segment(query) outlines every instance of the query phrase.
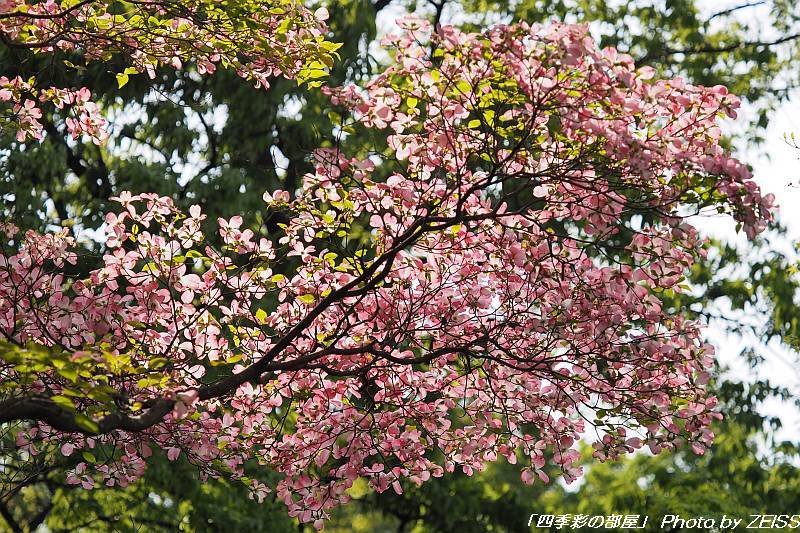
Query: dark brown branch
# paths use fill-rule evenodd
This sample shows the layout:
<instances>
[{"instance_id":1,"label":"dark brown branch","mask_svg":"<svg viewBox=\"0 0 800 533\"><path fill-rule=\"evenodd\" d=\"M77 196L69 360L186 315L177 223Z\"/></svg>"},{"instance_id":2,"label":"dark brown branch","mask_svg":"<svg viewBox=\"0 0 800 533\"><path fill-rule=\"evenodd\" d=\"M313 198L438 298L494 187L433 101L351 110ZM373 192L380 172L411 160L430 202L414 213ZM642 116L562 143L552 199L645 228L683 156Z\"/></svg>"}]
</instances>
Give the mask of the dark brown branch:
<instances>
[{"instance_id":1,"label":"dark brown branch","mask_svg":"<svg viewBox=\"0 0 800 533\"><path fill-rule=\"evenodd\" d=\"M720 11L715 13L708 17L707 22L720 17L726 16L741 10L752 7L756 7L767 3L766 0L758 0L746 3L731 7Z\"/></svg>"},{"instance_id":2,"label":"dark brown branch","mask_svg":"<svg viewBox=\"0 0 800 533\"><path fill-rule=\"evenodd\" d=\"M372 4L375 11L377 13L388 6L392 1L393 0L377 0Z\"/></svg>"},{"instance_id":3,"label":"dark brown branch","mask_svg":"<svg viewBox=\"0 0 800 533\"><path fill-rule=\"evenodd\" d=\"M41 121L47 134L47 137L53 145L62 147L65 151L66 155L66 163L70 170L78 177L82 176L86 173L87 168L65 140L60 132L52 121L43 117Z\"/></svg>"},{"instance_id":4,"label":"dark brown branch","mask_svg":"<svg viewBox=\"0 0 800 533\"><path fill-rule=\"evenodd\" d=\"M28 523L28 529L32 531L36 530L45 520L52 510L54 506L52 498Z\"/></svg>"},{"instance_id":5,"label":"dark brown branch","mask_svg":"<svg viewBox=\"0 0 800 533\"><path fill-rule=\"evenodd\" d=\"M360 291L368 290L377 284L388 275L395 257L404 249L416 240L425 229L426 221L424 217L413 224L390 250L371 264L362 274L347 284L332 292L324 298L300 321L282 338L270 350L264 357L241 372L230 376L216 383L200 387L198 391L200 400L205 400L221 396L235 389L240 385L247 382L257 382L260 375L270 368L270 363L282 352L304 331L312 324L315 319L334 303L345 297L358 295ZM362 284L366 286L355 289ZM381 269L375 277L372 276Z\"/></svg>"},{"instance_id":6,"label":"dark brown branch","mask_svg":"<svg viewBox=\"0 0 800 533\"><path fill-rule=\"evenodd\" d=\"M202 386L197 389L199 400L207 400L227 395L246 382L258 383L262 374L273 369L273 361L285 350L330 306L344 298L359 295L377 286L389 273L398 254L419 239L422 234L435 227L430 224L435 219L430 216L423 216L398 237L393 247L377 259L357 277L325 297L300 321L285 334L263 357L239 373L231 375L214 383ZM26 398L14 398L0 402L0 424L23 420L34 420L43 422L61 431L88 434L104 434L117 430L134 432L142 431L159 423L174 407L176 400L154 399L140 414L134 415L121 412L115 412L95 421L98 429L94 430L79 422L75 412L65 409L46 397L30 397ZM462 217L439 218L437 229L462 222Z\"/></svg>"},{"instance_id":7,"label":"dark brown branch","mask_svg":"<svg viewBox=\"0 0 800 533\"><path fill-rule=\"evenodd\" d=\"M23 533L23 529L19 524L14 518L7 506L2 502L0 502L0 514L4 519L10 528L13 533Z\"/></svg>"},{"instance_id":8,"label":"dark brown branch","mask_svg":"<svg viewBox=\"0 0 800 533\"><path fill-rule=\"evenodd\" d=\"M441 0L438 2L431 0L428 2L435 8L435 12L432 24L435 29L438 29L441 23L441 19L443 12L445 6L448 0Z\"/></svg>"},{"instance_id":9,"label":"dark brown branch","mask_svg":"<svg viewBox=\"0 0 800 533\"><path fill-rule=\"evenodd\" d=\"M93 431L78 423L75 413L61 407L48 398L39 397L37 398L16 398L0 402L0 424L22 420L34 420L44 422L56 429L62 431L89 434L104 434L116 430L136 432L145 430L161 421L165 415L171 411L174 405L174 400L160 399L154 400L150 406L140 414L132 415L119 412L112 413L96 421L98 429Z\"/></svg>"},{"instance_id":10,"label":"dark brown branch","mask_svg":"<svg viewBox=\"0 0 800 533\"><path fill-rule=\"evenodd\" d=\"M48 119L43 118L42 122L47 134L47 138L56 146L60 146L65 150L67 167L77 176L85 178L87 187L94 198L101 200L105 200L112 194L113 190L109 176L109 171L102 156L102 152L98 147L97 152L98 156L96 165L90 167L86 165L82 159L72 148L66 141L61 133L53 122Z\"/></svg>"},{"instance_id":11,"label":"dark brown branch","mask_svg":"<svg viewBox=\"0 0 800 533\"><path fill-rule=\"evenodd\" d=\"M666 46L652 53L648 53L636 62L637 65L641 64L645 64L656 59L663 59L673 55L682 54L686 55L709 54L722 53L749 48L767 48L783 44L800 39L800 33L793 33L771 41L742 41L723 46L712 46L684 49L676 49Z\"/></svg>"}]
</instances>

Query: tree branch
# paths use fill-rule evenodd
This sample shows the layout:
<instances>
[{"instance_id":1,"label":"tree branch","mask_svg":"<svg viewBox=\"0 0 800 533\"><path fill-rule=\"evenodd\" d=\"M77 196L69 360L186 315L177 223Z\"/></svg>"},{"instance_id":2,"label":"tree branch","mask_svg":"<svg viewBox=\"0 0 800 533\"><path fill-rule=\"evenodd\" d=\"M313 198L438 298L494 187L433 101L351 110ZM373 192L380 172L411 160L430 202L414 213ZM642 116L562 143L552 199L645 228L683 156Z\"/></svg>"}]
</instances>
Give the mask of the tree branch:
<instances>
[{"instance_id":1,"label":"tree branch","mask_svg":"<svg viewBox=\"0 0 800 533\"><path fill-rule=\"evenodd\" d=\"M4 519L8 525L11 529L13 533L23 533L24 530L14 518L10 511L4 503L0 501L0 514Z\"/></svg>"},{"instance_id":2,"label":"tree branch","mask_svg":"<svg viewBox=\"0 0 800 533\"><path fill-rule=\"evenodd\" d=\"M301 320L293 327L260 359L239 373L230 375L214 383L202 386L197 389L199 400L208 400L226 395L247 382L258 382L263 373L271 370L270 364L330 306L344 298L358 295L375 287L389 274L395 258L401 251L412 244L429 229L440 229L464 221L459 216L443 218L428 215L420 218L399 236L392 248L378 258L357 277L325 297ZM117 411L95 421L96 429L90 428L84 423L79 423L78 413L65 409L46 397L10 398L0 403L0 424L23 420L43 421L57 430L92 435L104 434L117 430L136 432L145 430L159 423L175 406L176 401L162 398L152 400L140 414L133 415ZM440 222L435 226L431 225L432 221Z\"/></svg>"},{"instance_id":3,"label":"tree branch","mask_svg":"<svg viewBox=\"0 0 800 533\"><path fill-rule=\"evenodd\" d=\"M98 430L94 431L79 423L75 413L64 409L48 398L38 397L36 398L15 398L0 402L0 424L22 420L34 420L44 422L60 431L81 433L91 435L104 434L116 430L136 432L145 430L161 421L165 415L171 411L175 404L175 400L159 399L154 400L150 406L139 415L131 415L120 412L112 413L96 421Z\"/></svg>"},{"instance_id":4,"label":"tree branch","mask_svg":"<svg viewBox=\"0 0 800 533\"><path fill-rule=\"evenodd\" d=\"M709 18L705 21L709 23L713 19L729 15L740 10L752 7L763 5L767 3L766 0L759 0L750 2L736 6L731 7L720 11L715 13L708 17Z\"/></svg>"},{"instance_id":5,"label":"tree branch","mask_svg":"<svg viewBox=\"0 0 800 533\"><path fill-rule=\"evenodd\" d=\"M663 59L673 55L682 54L687 55L704 54L721 53L730 52L738 49L753 48L767 48L775 46L800 39L800 32L781 37L772 41L744 41L723 46L711 46L689 49L674 49L667 46L653 53L648 53L635 63L638 65L645 64L655 59Z\"/></svg>"},{"instance_id":6,"label":"tree branch","mask_svg":"<svg viewBox=\"0 0 800 533\"><path fill-rule=\"evenodd\" d=\"M393 0L378 0L372 4L375 11L377 13L388 6L392 1Z\"/></svg>"}]
</instances>

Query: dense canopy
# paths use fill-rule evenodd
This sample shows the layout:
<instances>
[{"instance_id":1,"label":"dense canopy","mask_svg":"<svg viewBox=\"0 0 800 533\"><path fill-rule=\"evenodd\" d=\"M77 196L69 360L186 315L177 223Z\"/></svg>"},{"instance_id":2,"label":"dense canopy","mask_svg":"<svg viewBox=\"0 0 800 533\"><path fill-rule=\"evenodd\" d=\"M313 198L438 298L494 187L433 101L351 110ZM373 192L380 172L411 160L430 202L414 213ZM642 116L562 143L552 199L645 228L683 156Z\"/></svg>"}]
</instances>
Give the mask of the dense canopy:
<instances>
[{"instance_id":1,"label":"dense canopy","mask_svg":"<svg viewBox=\"0 0 800 533\"><path fill-rule=\"evenodd\" d=\"M242 479L260 500L273 490L299 521L321 527L330 509L346 500L359 477L380 493L459 470L469 475L501 457L519 467L523 482L550 481L546 469L553 466L569 481L580 475L578 443L592 442L596 459L606 460L647 446L654 453L686 444L701 455L713 440L716 399L707 387L714 358L697 321L667 309L667 300L687 289L683 279L705 255L704 243L687 218L711 210L729 213L752 239L772 221L772 195L762 195L745 165L727 153L719 120L735 117L740 101L722 86L704 87L679 78L663 79L614 48L598 48L585 25L498 25L477 34L408 17L381 44L394 55L389 66L363 84L319 87L339 48L325 39L327 10L312 12L293 2L111 4L88 1L67 5L4 3L0 23L11 44L64 61L79 56L85 67L106 58L121 62L115 77L119 90L141 71L154 78L160 69L195 65L192 76L213 77L219 65L265 89L278 76L297 79L326 98L331 125L293 187L266 189L259 212L208 220L205 207L144 190L120 191L101 228L105 236L99 256L86 260L72 230L27 231L5 221L0 268L0 423L13 423L20 458L52 453L76 459L65 476L69 485L126 487L141 477L154 453L188 460L205 475ZM18 77L2 79L3 123L24 147L49 140L48 120L59 120L75 138L104 145L110 124L86 87ZM247 475L253 461L279 474L276 480ZM43 122L45 104L58 110Z\"/></svg>"}]
</instances>

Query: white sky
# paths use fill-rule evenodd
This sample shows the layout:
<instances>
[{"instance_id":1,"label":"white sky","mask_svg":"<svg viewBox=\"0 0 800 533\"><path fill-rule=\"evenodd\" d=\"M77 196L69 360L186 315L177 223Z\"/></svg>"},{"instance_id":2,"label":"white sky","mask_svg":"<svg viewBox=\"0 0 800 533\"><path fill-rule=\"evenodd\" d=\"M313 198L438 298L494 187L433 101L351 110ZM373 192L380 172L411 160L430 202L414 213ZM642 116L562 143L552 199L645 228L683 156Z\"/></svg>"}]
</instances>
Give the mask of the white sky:
<instances>
[{"instance_id":1,"label":"white sky","mask_svg":"<svg viewBox=\"0 0 800 533\"><path fill-rule=\"evenodd\" d=\"M789 228L787 242L777 244L783 251L792 252L792 242L800 241L800 177L800 150L789 146L784 140L784 135L794 132L800 142L800 98L796 96L780 107L771 117L765 136L766 143L759 148L741 146L738 154L740 158L753 165L754 177L764 190L775 194L779 205L779 220ZM761 367L762 376L774 383L788 387L800 395L800 373L798 369L798 354L789 350L782 344L774 342L767 346L761 345L759 352L767 360ZM721 325L711 324L708 331L709 337L716 346L720 360L732 366L732 374L745 381L752 379L752 372L737 358L741 347L741 337L724 333ZM763 412L780 416L785 426L778 434L778 438L800 440L800 413L793 406L783 405L777 402L768 402ZM747 240L741 235L736 235L728 218L721 217L702 221L702 228L708 235L745 244Z\"/></svg>"}]
</instances>

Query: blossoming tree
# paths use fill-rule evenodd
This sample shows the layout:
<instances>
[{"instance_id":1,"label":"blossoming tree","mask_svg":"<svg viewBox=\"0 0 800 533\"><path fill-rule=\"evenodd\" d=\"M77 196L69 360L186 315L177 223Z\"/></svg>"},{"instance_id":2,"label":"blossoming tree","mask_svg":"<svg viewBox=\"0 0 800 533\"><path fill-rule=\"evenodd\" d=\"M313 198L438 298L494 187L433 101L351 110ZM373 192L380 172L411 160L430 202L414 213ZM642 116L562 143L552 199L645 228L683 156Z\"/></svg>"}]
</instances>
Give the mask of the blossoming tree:
<instances>
[{"instance_id":1,"label":"blossoming tree","mask_svg":"<svg viewBox=\"0 0 800 533\"><path fill-rule=\"evenodd\" d=\"M272 76L283 75L306 83L323 76L325 68L331 65L337 45L324 39L326 11L322 10L314 16L294 0L236 0L223 4L209 0L133 2L116 3L90 0L39 1L3 0L0 4L0 35L7 46L49 55L75 69L85 68L85 64L95 61L107 61L122 55L127 66L115 76L121 88L133 74L146 73L152 80L158 67L164 65L180 68L185 61L195 63L199 74L213 73L219 66L233 70L259 87L267 87ZM27 79L2 76L0 80L0 102L9 102L11 109L2 115L4 127L14 127L18 141L41 138L43 130L39 105L50 102L64 112L66 125L73 136L88 135L98 144L105 140L104 122L87 88L74 89L41 85L36 78Z\"/></svg>"},{"instance_id":2,"label":"blossoming tree","mask_svg":"<svg viewBox=\"0 0 800 533\"><path fill-rule=\"evenodd\" d=\"M3 225L5 250L0 257L0 422L14 430L22 457L54 452L79 458L66 480L89 489L99 483L124 486L140 477L152 453L188 457L204 475L226 475L248 482L257 498L273 490L299 520L322 527L327 510L346 501L353 482L362 477L378 492L424 481L457 468L468 474L499 458L519 464L523 481L548 480L542 469L549 460L570 480L578 476L576 443L590 440L600 461L646 446L655 452L685 443L700 454L711 443L715 401L705 390L714 349L702 342L700 325L664 308L663 295L683 290L682 276L703 254L703 244L687 217L709 209L730 213L751 237L770 221L773 197L761 195L746 167L721 148L719 118L734 117L739 101L722 87L695 87L680 79L654 80L651 68L635 69L631 58L612 49L598 50L583 25L499 26L479 35L408 19L383 44L394 51L394 64L364 87L324 88L343 118L333 143L314 152L316 168L296 191L266 191L264 212L284 215L277 234L255 223L251 213L211 223L197 205L183 213L169 199L138 190L118 196L119 210L107 215L103 264L83 280L69 275L77 251L69 232L20 234L11 222ZM246 466L255 460L281 474L274 487L246 477ZM195 62L208 74L217 60L189 49L170 49L167 55ZM355 129L370 131L379 140L374 147L350 146L347 134ZM334 50L300 37L298 58ZM228 64L264 84L258 69L243 61ZM81 34L87 54L106 29ZM16 93L7 95L19 117L27 105ZM216 248L206 243L208 231L217 231L224 245ZM252 46L244 55L259 51L275 61L274 50ZM8 126L36 132L19 119ZM235 38L226 51L238 57ZM279 71L294 76L306 67Z\"/></svg>"}]
</instances>

